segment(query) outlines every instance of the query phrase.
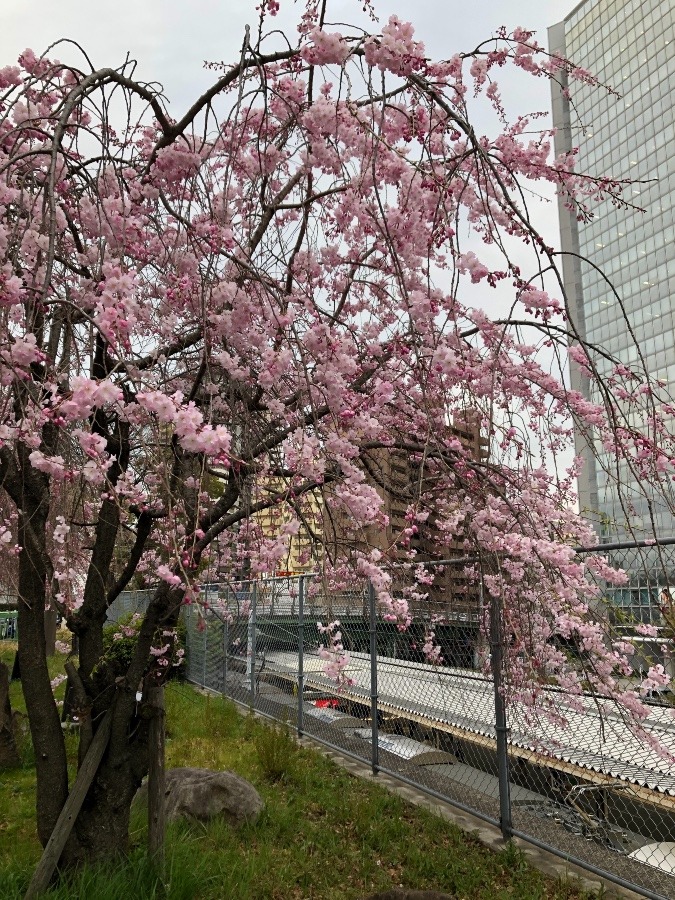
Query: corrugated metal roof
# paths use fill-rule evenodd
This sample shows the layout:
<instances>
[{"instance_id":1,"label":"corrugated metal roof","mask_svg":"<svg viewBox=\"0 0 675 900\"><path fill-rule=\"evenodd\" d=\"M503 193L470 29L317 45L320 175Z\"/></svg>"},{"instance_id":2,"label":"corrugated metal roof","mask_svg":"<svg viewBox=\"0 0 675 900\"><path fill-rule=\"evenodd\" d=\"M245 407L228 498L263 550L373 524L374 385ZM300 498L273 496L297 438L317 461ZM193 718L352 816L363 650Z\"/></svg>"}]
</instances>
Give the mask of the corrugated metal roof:
<instances>
[{"instance_id":1,"label":"corrugated metal roof","mask_svg":"<svg viewBox=\"0 0 675 900\"><path fill-rule=\"evenodd\" d=\"M644 734L634 733L618 710L600 710L592 697L584 698L585 708L582 712L566 708L564 694L552 690L550 694L567 720L566 728L516 703L509 707L509 719L512 745L675 797L675 765L649 743L647 736L675 758L675 709L654 707L643 724ZM430 722L444 723L494 740L494 689L491 681L475 673L405 661L378 658L378 695L381 702L398 711L422 717ZM342 693L370 702L370 656L353 652L346 673L355 683ZM324 662L317 656L304 654L305 678L335 691L335 686L323 672ZM267 667L297 675L297 654L272 652L266 655Z\"/></svg>"}]
</instances>

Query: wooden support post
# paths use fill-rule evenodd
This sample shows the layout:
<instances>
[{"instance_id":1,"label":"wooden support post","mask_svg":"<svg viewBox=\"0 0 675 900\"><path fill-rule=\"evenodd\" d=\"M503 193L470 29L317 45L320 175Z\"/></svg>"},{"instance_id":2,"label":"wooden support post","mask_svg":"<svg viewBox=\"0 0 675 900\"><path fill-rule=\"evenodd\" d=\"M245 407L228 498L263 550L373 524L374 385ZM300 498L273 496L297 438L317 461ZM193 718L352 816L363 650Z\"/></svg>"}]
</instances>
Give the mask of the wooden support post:
<instances>
[{"instance_id":1,"label":"wooden support post","mask_svg":"<svg viewBox=\"0 0 675 900\"><path fill-rule=\"evenodd\" d=\"M90 786L95 776L109 741L112 725L113 705L108 710L95 735L84 760L79 770L75 781L44 850L27 891L23 900L33 900L47 889Z\"/></svg>"},{"instance_id":2,"label":"wooden support post","mask_svg":"<svg viewBox=\"0 0 675 900\"><path fill-rule=\"evenodd\" d=\"M21 680L20 667L18 649L14 656L14 658L10 680L13 681Z\"/></svg>"},{"instance_id":3,"label":"wooden support post","mask_svg":"<svg viewBox=\"0 0 675 900\"><path fill-rule=\"evenodd\" d=\"M147 703L150 712L149 737L148 802L148 854L157 866L162 878L164 873L164 852L166 821L166 809L165 796L166 790L165 767L165 709L163 685L150 685L147 689Z\"/></svg>"}]
</instances>

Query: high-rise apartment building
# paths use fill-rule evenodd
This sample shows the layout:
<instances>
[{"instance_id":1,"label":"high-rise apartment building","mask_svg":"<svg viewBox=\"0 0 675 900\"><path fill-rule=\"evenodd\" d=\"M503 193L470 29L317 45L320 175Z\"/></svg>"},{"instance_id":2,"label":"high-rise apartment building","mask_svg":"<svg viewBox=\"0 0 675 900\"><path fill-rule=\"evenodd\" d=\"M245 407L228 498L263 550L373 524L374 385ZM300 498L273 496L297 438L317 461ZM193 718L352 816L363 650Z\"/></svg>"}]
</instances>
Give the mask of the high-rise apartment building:
<instances>
[{"instance_id":1,"label":"high-rise apartment building","mask_svg":"<svg viewBox=\"0 0 675 900\"><path fill-rule=\"evenodd\" d=\"M447 486L438 469L401 449L385 447L366 452L359 462L368 483L376 489L382 500L382 509L388 524L384 527L380 524L354 530L345 511L336 514L327 493L323 537L330 557L359 552L379 551L393 570L393 593L410 584L410 572L396 566L409 561L407 547L415 551L417 563L431 562L440 558L461 560L467 555L463 539L459 535L450 540L441 536L435 515L432 496L447 495ZM424 592L433 606L433 611L451 621L477 623L479 611L479 592L473 579L468 577L462 565L431 566L436 576ZM488 455L488 442L480 431L480 415L473 410L454 416L452 424L447 424L447 434L458 439L470 460L485 461ZM415 522L415 533L401 543L404 531L412 524L407 517L408 510L421 494L427 495L426 507L430 514L425 522ZM429 604L426 600L411 604L412 615L429 614Z\"/></svg>"},{"instance_id":2,"label":"high-rise apartment building","mask_svg":"<svg viewBox=\"0 0 675 900\"><path fill-rule=\"evenodd\" d=\"M675 7L674 0L584 0L562 21L549 29L549 50L569 58L615 90L616 94L574 80L553 89L553 123L557 127L556 152L578 148L577 171L632 180L623 197L636 208L620 208L608 201L598 205L589 221L578 222L573 213L560 205L562 249L576 255L563 256L563 276L578 330L589 343L600 345L628 366L640 363L640 352L651 377L664 380L675 394ZM668 506L657 496L647 497L625 466L609 476L586 451L587 464L579 485L581 512L594 520L606 540L631 534L651 537L651 517L660 536L675 534L675 523ZM572 367L572 385L597 400L579 370ZM612 363L598 355L595 361L602 375L609 373ZM602 273L611 281L623 303L618 302ZM617 477L623 484L624 503L614 483ZM595 446L602 463L602 446Z\"/></svg>"}]
</instances>

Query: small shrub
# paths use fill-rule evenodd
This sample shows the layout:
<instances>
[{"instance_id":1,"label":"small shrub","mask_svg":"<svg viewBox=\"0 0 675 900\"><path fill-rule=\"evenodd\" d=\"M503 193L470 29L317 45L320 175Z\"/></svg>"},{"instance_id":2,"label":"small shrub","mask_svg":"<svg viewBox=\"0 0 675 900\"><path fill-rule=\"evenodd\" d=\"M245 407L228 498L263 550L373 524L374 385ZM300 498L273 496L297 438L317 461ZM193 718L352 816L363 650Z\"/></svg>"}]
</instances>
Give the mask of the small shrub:
<instances>
[{"instance_id":1,"label":"small shrub","mask_svg":"<svg viewBox=\"0 0 675 900\"><path fill-rule=\"evenodd\" d=\"M130 614L121 617L115 622L105 626L103 630L103 645L104 651L103 664L112 667L121 674L126 671L132 659L138 634L144 617L138 613ZM186 629L183 622L179 621L173 637L167 637L159 630L153 642L154 646L163 646L168 643L171 645L167 655L170 664L169 677L177 677L182 670L181 661L184 657L186 638Z\"/></svg>"},{"instance_id":2,"label":"small shrub","mask_svg":"<svg viewBox=\"0 0 675 900\"><path fill-rule=\"evenodd\" d=\"M56 649L59 654L69 655L72 653L73 641L73 634L62 622L58 628L56 634Z\"/></svg>"},{"instance_id":3,"label":"small shrub","mask_svg":"<svg viewBox=\"0 0 675 900\"><path fill-rule=\"evenodd\" d=\"M515 873L529 869L526 857L522 849L516 845L513 841L509 841L498 854L498 858L507 871Z\"/></svg>"},{"instance_id":4,"label":"small shrub","mask_svg":"<svg viewBox=\"0 0 675 900\"><path fill-rule=\"evenodd\" d=\"M297 745L287 723L276 725L258 725L253 734L253 742L257 758L265 778L273 782L283 780L293 773Z\"/></svg>"}]
</instances>

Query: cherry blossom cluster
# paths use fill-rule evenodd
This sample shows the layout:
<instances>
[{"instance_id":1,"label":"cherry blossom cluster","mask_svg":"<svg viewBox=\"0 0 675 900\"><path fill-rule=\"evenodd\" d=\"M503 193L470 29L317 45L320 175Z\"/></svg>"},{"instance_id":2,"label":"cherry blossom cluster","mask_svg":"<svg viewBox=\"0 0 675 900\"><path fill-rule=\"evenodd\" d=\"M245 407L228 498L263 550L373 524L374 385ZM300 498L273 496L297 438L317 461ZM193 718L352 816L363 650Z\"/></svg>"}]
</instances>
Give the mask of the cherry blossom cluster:
<instances>
[{"instance_id":1,"label":"cherry blossom cluster","mask_svg":"<svg viewBox=\"0 0 675 900\"><path fill-rule=\"evenodd\" d=\"M338 687L346 687L354 684L353 679L346 674L350 661L349 655L345 652L342 640L342 634L340 630L340 622L336 620L325 625L320 622L317 623L317 631L326 637L327 643L319 645L318 654L325 664L324 669L325 674L335 682Z\"/></svg>"}]
</instances>

